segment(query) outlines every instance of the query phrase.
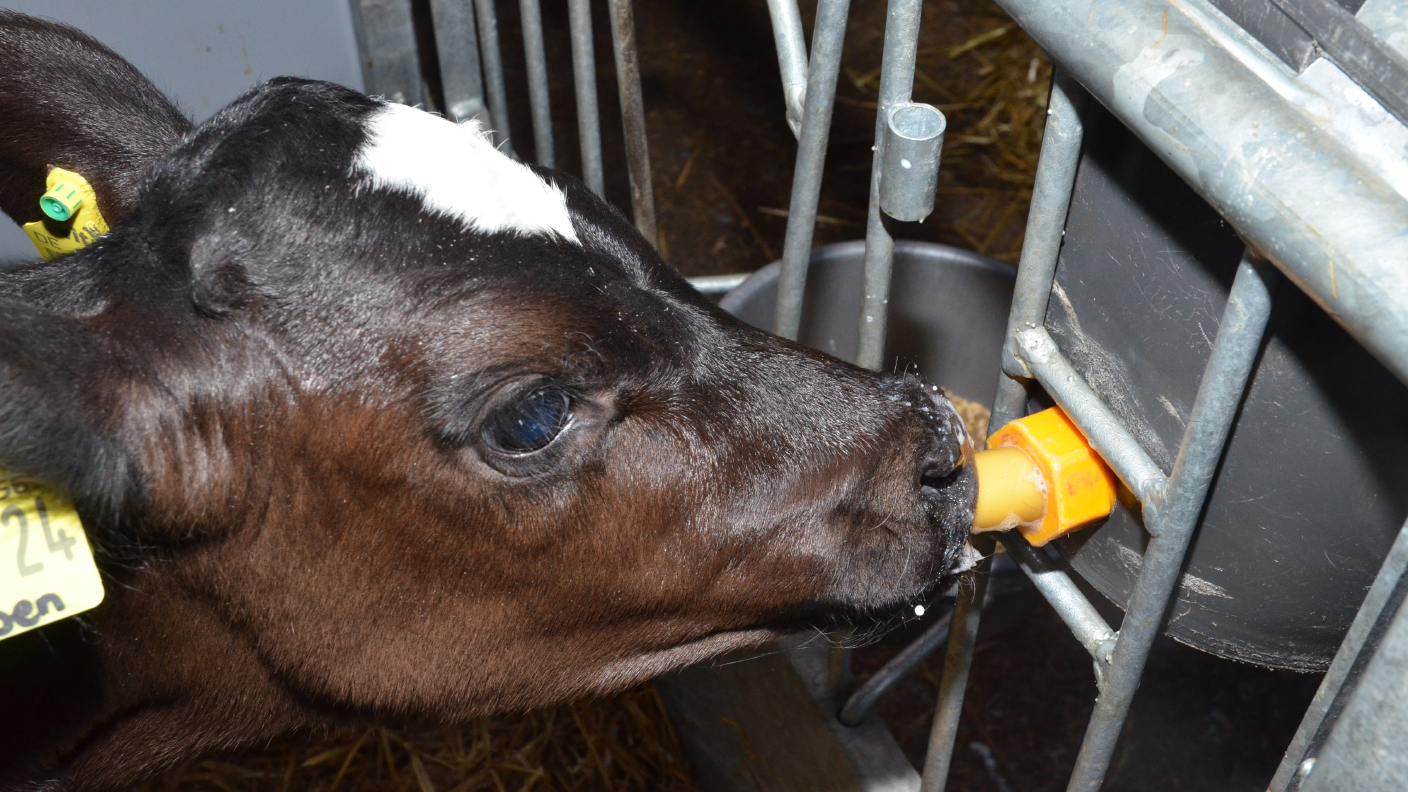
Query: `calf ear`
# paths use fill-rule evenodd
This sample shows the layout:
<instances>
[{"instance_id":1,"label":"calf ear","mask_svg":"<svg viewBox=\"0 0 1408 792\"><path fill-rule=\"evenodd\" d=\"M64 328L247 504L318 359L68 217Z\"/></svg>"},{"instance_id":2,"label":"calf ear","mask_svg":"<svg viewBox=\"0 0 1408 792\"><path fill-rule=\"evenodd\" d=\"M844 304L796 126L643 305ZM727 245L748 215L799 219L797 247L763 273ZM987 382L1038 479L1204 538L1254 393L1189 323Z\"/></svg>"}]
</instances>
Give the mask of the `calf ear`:
<instances>
[{"instance_id":1,"label":"calf ear","mask_svg":"<svg viewBox=\"0 0 1408 792\"><path fill-rule=\"evenodd\" d=\"M126 371L110 341L77 319L56 315L10 299L0 298L0 469L28 474L65 488L87 513L111 516L141 501L142 487L133 453L117 439L114 426L117 402L129 390L121 386Z\"/></svg>"},{"instance_id":2,"label":"calf ear","mask_svg":"<svg viewBox=\"0 0 1408 792\"><path fill-rule=\"evenodd\" d=\"M0 209L20 224L41 219L39 203L51 165L79 173L94 187L101 212L111 225L134 208L139 177L145 164L169 151L192 126L149 80L111 50L73 27L0 9Z\"/></svg>"}]
</instances>

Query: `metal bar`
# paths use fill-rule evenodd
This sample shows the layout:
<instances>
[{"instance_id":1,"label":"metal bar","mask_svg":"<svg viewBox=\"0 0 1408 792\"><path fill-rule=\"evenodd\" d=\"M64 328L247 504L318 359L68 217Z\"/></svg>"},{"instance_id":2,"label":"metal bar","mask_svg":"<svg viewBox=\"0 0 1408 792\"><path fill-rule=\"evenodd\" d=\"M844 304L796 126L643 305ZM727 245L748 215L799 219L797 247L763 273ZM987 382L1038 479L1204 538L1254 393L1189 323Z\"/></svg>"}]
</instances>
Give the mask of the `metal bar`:
<instances>
[{"instance_id":1,"label":"metal bar","mask_svg":"<svg viewBox=\"0 0 1408 792\"><path fill-rule=\"evenodd\" d=\"M1027 386L1028 380L1021 379L1000 375L989 424L990 435L1009 422L1026 414L1027 403L1030 396Z\"/></svg>"},{"instance_id":2,"label":"metal bar","mask_svg":"<svg viewBox=\"0 0 1408 792\"><path fill-rule=\"evenodd\" d=\"M568 0L579 143L581 152L583 178L588 187L599 196L604 196L604 171L600 130L600 120L596 81L596 69L591 12L591 0Z\"/></svg>"},{"instance_id":3,"label":"metal bar","mask_svg":"<svg viewBox=\"0 0 1408 792\"><path fill-rule=\"evenodd\" d=\"M1003 378L1033 376L1019 358L1017 331L1043 326L1050 296L1081 151L1083 127L1077 102L1083 102L1087 94L1066 75L1058 70L1053 75L1046 120L1014 291L1002 357ZM1024 413L1007 416L1000 424L994 421L994 430Z\"/></svg>"},{"instance_id":4,"label":"metal bar","mask_svg":"<svg viewBox=\"0 0 1408 792\"><path fill-rule=\"evenodd\" d=\"M1001 540L1008 552L1076 637L1096 661L1097 677L1103 685L1108 665L1117 635L1077 586L1068 573L1047 557L1044 552L1031 547L1019 532L1011 531L1002 535Z\"/></svg>"},{"instance_id":5,"label":"metal bar","mask_svg":"<svg viewBox=\"0 0 1408 792\"><path fill-rule=\"evenodd\" d=\"M498 35L494 0L474 0L480 43L480 49L485 85L487 90L494 142L507 154L513 155L501 50Z\"/></svg>"},{"instance_id":6,"label":"metal bar","mask_svg":"<svg viewBox=\"0 0 1408 792\"><path fill-rule=\"evenodd\" d=\"M867 222L862 311L859 320L858 366L878 370L883 364L885 333L894 250L894 241L883 223L879 202L884 156L885 121L889 108L896 104L909 101L912 93L922 6L922 0L889 0L886 19Z\"/></svg>"},{"instance_id":7,"label":"metal bar","mask_svg":"<svg viewBox=\"0 0 1408 792\"><path fill-rule=\"evenodd\" d=\"M1054 340L1042 326L1017 332L1019 358L1068 415L1078 425L1093 447L1140 500L1147 505L1161 496L1168 480L1134 437L1060 352ZM1158 528L1149 524L1148 529L1157 536Z\"/></svg>"},{"instance_id":8,"label":"metal bar","mask_svg":"<svg viewBox=\"0 0 1408 792\"><path fill-rule=\"evenodd\" d=\"M548 81L541 11L539 0L519 0L533 130L536 163L546 167L555 167L555 160Z\"/></svg>"},{"instance_id":9,"label":"metal bar","mask_svg":"<svg viewBox=\"0 0 1408 792\"><path fill-rule=\"evenodd\" d=\"M485 101L478 42L478 37L471 0L431 0L430 6L447 116L457 123L476 118L487 129L492 127Z\"/></svg>"},{"instance_id":10,"label":"metal bar","mask_svg":"<svg viewBox=\"0 0 1408 792\"><path fill-rule=\"evenodd\" d=\"M852 727L860 725L871 712L878 701L948 639L953 612L951 611L932 623L919 637L913 640L850 695L838 714L838 720L844 725Z\"/></svg>"},{"instance_id":11,"label":"metal bar","mask_svg":"<svg viewBox=\"0 0 1408 792\"><path fill-rule=\"evenodd\" d=\"M920 792L943 792L948 776L951 758L978 629L981 604L985 598L990 558L994 543L990 537L978 536L970 539L985 557L961 582L953 613L935 713L924 763Z\"/></svg>"},{"instance_id":12,"label":"metal bar","mask_svg":"<svg viewBox=\"0 0 1408 792\"><path fill-rule=\"evenodd\" d=\"M1053 78L1052 91L1011 310L1006 347L1015 344L1015 329L1042 326L1050 293L1081 146L1083 129L1073 97L1084 96L1072 82L1059 77ZM972 642L955 647L951 639L929 746L924 777L929 789L943 792L961 710L963 686L950 679L950 660L954 673L965 673L971 662ZM1000 374L990 422L991 433L1025 414L1028 394L1025 384L1009 373L1004 359L1004 373ZM982 609L973 607L971 599L964 611L955 610L950 635L976 635ZM1055 578L1046 577L1039 584L1030 563L1023 565L1021 556L1013 556L1045 596L1059 585Z\"/></svg>"},{"instance_id":13,"label":"metal bar","mask_svg":"<svg viewBox=\"0 0 1408 792\"><path fill-rule=\"evenodd\" d=\"M773 29L784 95L787 123L800 142L802 131L802 121L805 113L804 105L808 82L808 57L804 43L804 36L801 19L796 0L767 0Z\"/></svg>"},{"instance_id":14,"label":"metal bar","mask_svg":"<svg viewBox=\"0 0 1408 792\"><path fill-rule=\"evenodd\" d=\"M818 6L813 35L812 56L807 78L808 89L794 174L774 319L773 332L790 340L796 340L799 332L807 272L810 260L834 103L850 0L821 0Z\"/></svg>"},{"instance_id":15,"label":"metal bar","mask_svg":"<svg viewBox=\"0 0 1408 792\"><path fill-rule=\"evenodd\" d=\"M608 0L613 36L613 45L624 131L633 210L636 227L653 246L658 239L639 66L631 0Z\"/></svg>"},{"instance_id":16,"label":"metal bar","mask_svg":"<svg viewBox=\"0 0 1408 792\"><path fill-rule=\"evenodd\" d=\"M1325 735L1301 764L1290 788L1291 792L1329 792L1401 790L1408 786L1408 756L1402 749L1404 735L1408 730L1408 643L1408 608L1403 607L1408 595L1408 579L1400 578L1377 620L1372 634L1351 673L1352 683L1338 696L1331 716L1322 727Z\"/></svg>"},{"instance_id":17,"label":"metal bar","mask_svg":"<svg viewBox=\"0 0 1408 792\"><path fill-rule=\"evenodd\" d=\"M1113 654L1107 684L1097 700L1067 792L1097 792L1103 780L1153 642L1160 630L1200 513L1256 359L1271 310L1272 268L1248 252L1240 263L1164 497L1144 502L1144 522L1158 527L1148 544Z\"/></svg>"},{"instance_id":18,"label":"metal bar","mask_svg":"<svg viewBox=\"0 0 1408 792\"><path fill-rule=\"evenodd\" d=\"M424 88L420 69L409 0L350 0L350 10L359 49L365 92L371 95L379 95L392 102L414 105L424 103Z\"/></svg>"},{"instance_id":19,"label":"metal bar","mask_svg":"<svg viewBox=\"0 0 1408 792\"><path fill-rule=\"evenodd\" d=\"M1295 103L1308 92L1241 39L1204 0L1111 0L1096 10L1089 0L1057 4L1046 0L998 0L999 5L1057 62L1072 74L1238 230L1393 372L1408 382L1408 266L1408 201L1360 151L1337 138L1334 124L1353 109L1339 109L1332 98L1317 97L1319 110Z\"/></svg>"},{"instance_id":20,"label":"metal bar","mask_svg":"<svg viewBox=\"0 0 1408 792\"><path fill-rule=\"evenodd\" d=\"M705 294L722 294L730 291L740 286L752 273L741 273L736 274L709 276L699 276L686 279L698 291Z\"/></svg>"},{"instance_id":21,"label":"metal bar","mask_svg":"<svg viewBox=\"0 0 1408 792\"><path fill-rule=\"evenodd\" d=\"M1381 615L1394 597L1408 570L1408 522L1405 523L1379 571L1354 620L1283 758L1269 788L1275 792L1293 791L1299 769L1309 760L1313 760L1328 736L1327 724L1333 721L1332 712L1344 706L1346 697L1341 693L1350 691L1358 680L1355 671L1362 672L1364 650L1367 644L1371 654L1374 648L1371 638L1381 623Z\"/></svg>"}]
</instances>

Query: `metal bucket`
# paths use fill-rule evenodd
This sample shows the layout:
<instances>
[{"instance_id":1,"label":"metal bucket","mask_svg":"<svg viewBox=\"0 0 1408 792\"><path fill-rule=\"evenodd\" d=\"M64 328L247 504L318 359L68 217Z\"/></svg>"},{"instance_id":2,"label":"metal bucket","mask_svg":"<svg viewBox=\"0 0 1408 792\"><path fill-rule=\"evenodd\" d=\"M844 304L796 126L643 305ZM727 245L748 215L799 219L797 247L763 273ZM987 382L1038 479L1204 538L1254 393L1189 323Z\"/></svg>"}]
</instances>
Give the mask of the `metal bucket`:
<instances>
[{"instance_id":1,"label":"metal bucket","mask_svg":"<svg viewBox=\"0 0 1408 792\"><path fill-rule=\"evenodd\" d=\"M934 243L898 241L896 249L887 332L886 360L896 367L911 365L933 382L966 399L988 406L994 397L1015 272L1013 266L968 250ZM847 361L855 361L861 305L864 241L852 241L820 247L811 253L799 341ZM759 270L721 300L721 307L756 327L771 329L781 264L776 262Z\"/></svg>"}]
</instances>

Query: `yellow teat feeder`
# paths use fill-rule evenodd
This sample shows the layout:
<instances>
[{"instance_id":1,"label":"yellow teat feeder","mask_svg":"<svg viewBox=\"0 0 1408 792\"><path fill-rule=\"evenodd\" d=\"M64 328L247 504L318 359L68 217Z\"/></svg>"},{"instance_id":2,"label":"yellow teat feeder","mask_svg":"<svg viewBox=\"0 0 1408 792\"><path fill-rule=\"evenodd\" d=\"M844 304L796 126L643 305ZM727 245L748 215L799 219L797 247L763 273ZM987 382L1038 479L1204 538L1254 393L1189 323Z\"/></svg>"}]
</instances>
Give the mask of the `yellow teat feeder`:
<instances>
[{"instance_id":1,"label":"yellow teat feeder","mask_svg":"<svg viewBox=\"0 0 1408 792\"><path fill-rule=\"evenodd\" d=\"M1116 501L1116 478L1065 414L1056 407L1008 423L988 440L988 449L975 455L979 490L973 532L999 531L1017 528L1032 545L1039 546L1110 514Z\"/></svg>"}]
</instances>

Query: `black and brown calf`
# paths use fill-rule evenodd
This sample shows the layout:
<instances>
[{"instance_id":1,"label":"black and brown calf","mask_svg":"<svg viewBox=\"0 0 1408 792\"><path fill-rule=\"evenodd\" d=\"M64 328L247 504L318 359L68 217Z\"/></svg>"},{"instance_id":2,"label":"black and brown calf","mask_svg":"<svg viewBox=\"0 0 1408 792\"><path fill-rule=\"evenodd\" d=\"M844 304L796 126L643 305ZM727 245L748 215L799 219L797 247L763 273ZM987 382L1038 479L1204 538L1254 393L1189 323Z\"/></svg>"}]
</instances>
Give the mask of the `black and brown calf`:
<instances>
[{"instance_id":1,"label":"black and brown calf","mask_svg":"<svg viewBox=\"0 0 1408 792\"><path fill-rule=\"evenodd\" d=\"M0 782L7 788L82 790L116 788L197 752L251 742L329 720L418 714L456 720L622 688L664 671L798 628L887 615L929 598L961 557L975 494L968 438L947 400L917 378L873 374L745 326L716 309L669 269L623 217L570 176L517 163L496 152L476 129L318 81L273 79L194 128L131 66L78 31L0 11L0 208L19 222L35 220L48 166L72 169L93 181L112 233L76 254L0 274L0 462L71 491L97 548L109 595L96 611L0 643Z\"/></svg>"}]
</instances>

